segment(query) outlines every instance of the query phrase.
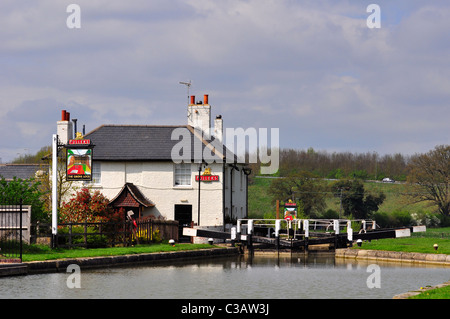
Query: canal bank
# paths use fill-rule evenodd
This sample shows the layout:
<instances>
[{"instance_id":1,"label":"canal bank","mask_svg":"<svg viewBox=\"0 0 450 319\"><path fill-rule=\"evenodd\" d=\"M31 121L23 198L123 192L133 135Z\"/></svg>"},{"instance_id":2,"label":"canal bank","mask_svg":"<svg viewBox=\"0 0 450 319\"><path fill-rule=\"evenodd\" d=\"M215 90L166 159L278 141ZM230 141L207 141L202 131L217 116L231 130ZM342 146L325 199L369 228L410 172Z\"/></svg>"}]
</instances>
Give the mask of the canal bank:
<instances>
[{"instance_id":1,"label":"canal bank","mask_svg":"<svg viewBox=\"0 0 450 319\"><path fill-rule=\"evenodd\" d=\"M366 282L371 275L367 271L367 266L373 262L350 260L340 261L335 258L333 253L296 253L290 254L282 252L273 256L266 254L243 255L239 254L221 257L174 260L129 265L121 267L102 267L78 271L73 267L55 272L0 278L0 299L117 299L198 299L197 305L205 300L226 299L286 299L286 286L289 290L289 298L294 299L391 299L396 295L422 287L438 285L449 280L447 267L431 266L416 266L411 264L385 263L378 263L382 269L381 287L373 290ZM72 286L77 283L77 287Z\"/></svg>"},{"instance_id":2,"label":"canal bank","mask_svg":"<svg viewBox=\"0 0 450 319\"><path fill-rule=\"evenodd\" d=\"M127 255L61 259L55 260L27 262L21 263L6 263L0 264L0 277L8 276L58 272L65 272L70 264L76 264L85 269L107 267L112 267L154 263L172 261L178 261L207 258L231 256L236 255L240 253L239 248L235 247L222 247L218 248L185 251L169 252L134 254ZM450 255L386 251L351 249L337 249L334 253L335 259L369 260L421 264L432 264L437 265L450 266ZM284 254L291 255L290 251L279 252L275 251L261 251L255 250L253 254ZM332 254L332 251L323 251L319 250L314 254Z\"/></svg>"},{"instance_id":3,"label":"canal bank","mask_svg":"<svg viewBox=\"0 0 450 319\"><path fill-rule=\"evenodd\" d=\"M407 299L410 297L416 296L423 293L427 293L426 292L431 290L440 288L445 287L450 285L450 281L448 281L448 282L434 286L422 287L420 289L406 292L394 296L393 299Z\"/></svg>"},{"instance_id":4,"label":"canal bank","mask_svg":"<svg viewBox=\"0 0 450 319\"><path fill-rule=\"evenodd\" d=\"M450 266L450 255L444 254L417 253L411 252L382 251L380 250L373 250L353 249L345 248L343 249L337 249L335 253L335 258L350 259L364 260L383 261L387 261L404 263L425 264L430 264L439 265Z\"/></svg>"},{"instance_id":5,"label":"canal bank","mask_svg":"<svg viewBox=\"0 0 450 319\"><path fill-rule=\"evenodd\" d=\"M55 260L39 261L19 263L0 264L0 277L8 276L34 274L43 273L66 272L68 266L72 264L78 265L83 269L89 269L107 267L113 267L146 264L171 261L175 260L178 261L208 258L231 256L235 255L239 253L238 249L233 247L226 247L222 248L216 248L196 250L171 252L151 253L137 254L114 256L91 257L85 258L73 258Z\"/></svg>"}]
</instances>

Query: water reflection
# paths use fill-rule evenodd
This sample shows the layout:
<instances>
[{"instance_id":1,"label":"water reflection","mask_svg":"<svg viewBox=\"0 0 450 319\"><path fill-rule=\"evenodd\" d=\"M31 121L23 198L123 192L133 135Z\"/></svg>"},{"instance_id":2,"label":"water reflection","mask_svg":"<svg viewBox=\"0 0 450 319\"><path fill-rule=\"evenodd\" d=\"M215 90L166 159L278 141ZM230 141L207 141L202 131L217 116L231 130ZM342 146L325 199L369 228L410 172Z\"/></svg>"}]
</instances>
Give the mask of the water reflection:
<instances>
[{"instance_id":1,"label":"water reflection","mask_svg":"<svg viewBox=\"0 0 450 319\"><path fill-rule=\"evenodd\" d=\"M272 299L289 298L305 299L311 298L391 298L397 294L424 286L439 284L450 280L449 267L419 267L408 264L378 263L380 267L381 287L369 289L367 285L368 272L366 267L373 262L336 259L330 254L301 254L240 256L196 261L179 261L168 264L146 265L122 268L110 268L90 270L81 270L81 289L69 289L67 285L68 273L30 275L22 277L0 278L0 298L195 298L225 299L238 298L268 298Z\"/></svg>"}]
</instances>

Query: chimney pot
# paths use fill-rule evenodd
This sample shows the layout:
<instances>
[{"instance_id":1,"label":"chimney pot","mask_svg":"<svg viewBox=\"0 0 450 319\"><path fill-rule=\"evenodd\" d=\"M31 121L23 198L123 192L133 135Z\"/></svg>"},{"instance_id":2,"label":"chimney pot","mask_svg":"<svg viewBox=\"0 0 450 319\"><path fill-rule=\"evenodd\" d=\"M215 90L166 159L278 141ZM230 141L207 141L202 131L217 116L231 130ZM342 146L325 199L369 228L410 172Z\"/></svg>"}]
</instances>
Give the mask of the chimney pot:
<instances>
[{"instance_id":1,"label":"chimney pot","mask_svg":"<svg viewBox=\"0 0 450 319\"><path fill-rule=\"evenodd\" d=\"M62 110L61 119L61 121L65 121L66 119L66 110Z\"/></svg>"},{"instance_id":2,"label":"chimney pot","mask_svg":"<svg viewBox=\"0 0 450 319\"><path fill-rule=\"evenodd\" d=\"M190 101L191 106L193 104L195 104L195 97L196 96L192 95Z\"/></svg>"},{"instance_id":3,"label":"chimney pot","mask_svg":"<svg viewBox=\"0 0 450 319\"><path fill-rule=\"evenodd\" d=\"M204 104L209 104L208 101L208 94L205 94L204 97Z\"/></svg>"}]
</instances>

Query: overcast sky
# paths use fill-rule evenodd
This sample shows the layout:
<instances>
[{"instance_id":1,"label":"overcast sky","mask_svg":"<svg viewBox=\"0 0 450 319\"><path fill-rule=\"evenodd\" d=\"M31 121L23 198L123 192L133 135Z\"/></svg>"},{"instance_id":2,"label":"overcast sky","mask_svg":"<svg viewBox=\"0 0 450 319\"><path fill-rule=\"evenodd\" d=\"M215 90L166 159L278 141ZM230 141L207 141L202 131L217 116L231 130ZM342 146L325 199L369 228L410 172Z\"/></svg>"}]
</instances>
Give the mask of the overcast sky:
<instances>
[{"instance_id":1,"label":"overcast sky","mask_svg":"<svg viewBox=\"0 0 450 319\"><path fill-rule=\"evenodd\" d=\"M200 99L208 93L213 116L222 114L225 128L280 128L280 147L287 148L339 151L416 154L429 151L438 144L450 144L450 1L380 0L312 0L308 1L284 0L70 0L1 0L0 7L0 155L3 164L24 153L34 153L43 146L50 144L63 108L89 132L102 124L187 124L187 89L180 81L192 81L190 93ZM79 4L81 28L68 28L66 8L71 3ZM377 3L381 10L381 28L368 28L367 19L372 13L365 11L370 3Z\"/></svg>"}]
</instances>

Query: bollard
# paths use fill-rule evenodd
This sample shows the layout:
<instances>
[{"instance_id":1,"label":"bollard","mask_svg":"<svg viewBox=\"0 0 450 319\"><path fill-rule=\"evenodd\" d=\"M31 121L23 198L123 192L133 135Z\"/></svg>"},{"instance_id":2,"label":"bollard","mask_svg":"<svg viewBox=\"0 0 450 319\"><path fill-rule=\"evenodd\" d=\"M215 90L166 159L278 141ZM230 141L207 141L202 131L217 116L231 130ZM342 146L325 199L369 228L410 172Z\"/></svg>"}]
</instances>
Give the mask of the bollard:
<instances>
[{"instance_id":1,"label":"bollard","mask_svg":"<svg viewBox=\"0 0 450 319\"><path fill-rule=\"evenodd\" d=\"M247 232L249 236L250 235L253 233L253 223L254 221L252 220L248 220L248 228Z\"/></svg>"},{"instance_id":2,"label":"bollard","mask_svg":"<svg viewBox=\"0 0 450 319\"><path fill-rule=\"evenodd\" d=\"M252 247L252 243L253 225L253 220L248 220L247 229L247 244L251 251Z\"/></svg>"},{"instance_id":3,"label":"bollard","mask_svg":"<svg viewBox=\"0 0 450 319\"><path fill-rule=\"evenodd\" d=\"M339 220L333 220L333 227L336 235L340 234L339 233Z\"/></svg>"},{"instance_id":4,"label":"bollard","mask_svg":"<svg viewBox=\"0 0 450 319\"><path fill-rule=\"evenodd\" d=\"M347 222L347 238L349 242L352 242L353 240L353 231L351 227L351 222L349 219Z\"/></svg>"},{"instance_id":5,"label":"bollard","mask_svg":"<svg viewBox=\"0 0 450 319\"><path fill-rule=\"evenodd\" d=\"M241 242L241 221L239 220L238 219L236 229L237 241L240 242Z\"/></svg>"},{"instance_id":6,"label":"bollard","mask_svg":"<svg viewBox=\"0 0 450 319\"><path fill-rule=\"evenodd\" d=\"M279 233L281 228L281 220L276 220L275 223L275 236L278 237L279 237Z\"/></svg>"},{"instance_id":7,"label":"bollard","mask_svg":"<svg viewBox=\"0 0 450 319\"><path fill-rule=\"evenodd\" d=\"M277 219L275 222L275 229L276 245L278 251L279 248L279 235L281 227L281 220Z\"/></svg>"},{"instance_id":8,"label":"bollard","mask_svg":"<svg viewBox=\"0 0 450 319\"><path fill-rule=\"evenodd\" d=\"M231 244L233 248L235 246L236 236L236 227L231 227Z\"/></svg>"},{"instance_id":9,"label":"bollard","mask_svg":"<svg viewBox=\"0 0 450 319\"><path fill-rule=\"evenodd\" d=\"M309 229L309 220L304 220L303 222L304 236L305 234L304 245L304 250L307 251L308 249L308 245Z\"/></svg>"},{"instance_id":10,"label":"bollard","mask_svg":"<svg viewBox=\"0 0 450 319\"><path fill-rule=\"evenodd\" d=\"M309 220L304 220L303 222L303 226L304 230L305 238L308 238L309 236Z\"/></svg>"}]
</instances>

